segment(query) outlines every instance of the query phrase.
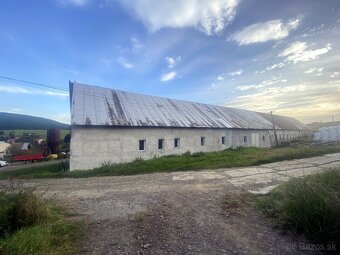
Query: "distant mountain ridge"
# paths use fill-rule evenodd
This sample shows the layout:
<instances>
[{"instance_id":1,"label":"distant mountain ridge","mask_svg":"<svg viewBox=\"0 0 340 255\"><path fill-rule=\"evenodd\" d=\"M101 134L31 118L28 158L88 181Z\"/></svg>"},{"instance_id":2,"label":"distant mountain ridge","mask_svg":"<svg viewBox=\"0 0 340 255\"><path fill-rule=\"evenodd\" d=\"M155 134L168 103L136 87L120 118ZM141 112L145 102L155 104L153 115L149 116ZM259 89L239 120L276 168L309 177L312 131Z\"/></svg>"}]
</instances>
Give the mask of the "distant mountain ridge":
<instances>
[{"instance_id":1,"label":"distant mountain ridge","mask_svg":"<svg viewBox=\"0 0 340 255\"><path fill-rule=\"evenodd\" d=\"M52 120L40 117L12 113L0 112L0 130L42 130L55 128L64 129L69 129L70 125L62 123Z\"/></svg>"}]
</instances>

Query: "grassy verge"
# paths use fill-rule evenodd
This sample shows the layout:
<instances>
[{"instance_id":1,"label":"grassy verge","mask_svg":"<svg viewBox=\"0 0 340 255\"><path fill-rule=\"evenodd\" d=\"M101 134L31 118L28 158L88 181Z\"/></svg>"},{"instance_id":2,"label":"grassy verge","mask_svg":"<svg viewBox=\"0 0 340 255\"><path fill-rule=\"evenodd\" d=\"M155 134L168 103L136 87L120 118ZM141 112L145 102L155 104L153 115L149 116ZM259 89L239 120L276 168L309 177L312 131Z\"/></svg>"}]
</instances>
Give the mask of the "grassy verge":
<instances>
[{"instance_id":1,"label":"grassy verge","mask_svg":"<svg viewBox=\"0 0 340 255\"><path fill-rule=\"evenodd\" d=\"M258 205L260 209L273 218L283 227L294 228L298 233L302 233L310 240L317 243L336 243L340 246L340 168L322 173L308 176L301 178L294 178L287 182L282 184L268 194L258 198Z\"/></svg>"},{"instance_id":2,"label":"grassy verge","mask_svg":"<svg viewBox=\"0 0 340 255\"><path fill-rule=\"evenodd\" d=\"M37 166L20 170L12 171L0 172L0 179L15 178L53 178L69 177L74 178L98 176L130 175L134 174L160 172L180 171L206 169L210 169L249 166L286 160L316 156L331 153L340 152L340 145L330 145L323 147L317 147L301 146L274 148L240 148L235 150L229 149L220 152L202 153L186 153L180 156L171 155L149 160L136 160L130 163L114 164L106 164L98 168L92 170L82 171L65 171L61 164L50 166Z\"/></svg>"},{"instance_id":3,"label":"grassy verge","mask_svg":"<svg viewBox=\"0 0 340 255\"><path fill-rule=\"evenodd\" d=\"M36 254L46 254L61 255L72 254L75 250L75 244L77 239L82 231L82 225L78 222L71 222L65 219L63 211L57 208L50 203L39 199L30 192L24 192L17 194L10 194L0 193L0 254L9 255Z\"/></svg>"}]
</instances>

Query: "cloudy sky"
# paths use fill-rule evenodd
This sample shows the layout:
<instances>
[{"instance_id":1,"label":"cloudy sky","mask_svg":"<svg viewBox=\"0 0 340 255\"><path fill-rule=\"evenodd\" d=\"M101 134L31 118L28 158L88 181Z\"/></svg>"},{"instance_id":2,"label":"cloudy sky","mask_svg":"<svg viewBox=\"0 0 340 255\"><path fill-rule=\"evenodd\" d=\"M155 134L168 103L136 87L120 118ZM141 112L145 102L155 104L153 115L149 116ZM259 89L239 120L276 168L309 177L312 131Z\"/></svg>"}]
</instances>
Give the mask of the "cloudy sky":
<instances>
[{"instance_id":1,"label":"cloudy sky","mask_svg":"<svg viewBox=\"0 0 340 255\"><path fill-rule=\"evenodd\" d=\"M2 0L0 8L0 111L13 112L46 117L68 123L70 119L69 114L68 81L73 80L83 83L154 95L265 112L273 111L277 114L292 116L306 123L314 121L330 121L333 114L336 120L340 120L340 1L282 0L93 0L34 0L30 1Z\"/></svg>"}]
</instances>

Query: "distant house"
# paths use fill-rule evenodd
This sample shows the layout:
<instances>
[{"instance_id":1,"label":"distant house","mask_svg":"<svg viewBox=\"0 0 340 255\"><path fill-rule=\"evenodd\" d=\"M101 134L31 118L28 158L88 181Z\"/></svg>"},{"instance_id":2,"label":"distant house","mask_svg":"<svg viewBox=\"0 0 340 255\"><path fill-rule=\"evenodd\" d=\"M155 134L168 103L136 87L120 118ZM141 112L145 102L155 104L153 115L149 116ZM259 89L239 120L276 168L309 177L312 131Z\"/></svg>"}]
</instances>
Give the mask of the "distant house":
<instances>
[{"instance_id":1,"label":"distant house","mask_svg":"<svg viewBox=\"0 0 340 255\"><path fill-rule=\"evenodd\" d=\"M0 158L4 158L2 157L6 154L7 150L10 146L10 144L5 142L0 141Z\"/></svg>"},{"instance_id":2,"label":"distant house","mask_svg":"<svg viewBox=\"0 0 340 255\"><path fill-rule=\"evenodd\" d=\"M7 141L7 143L14 144L16 142L16 138L9 138Z\"/></svg>"},{"instance_id":3,"label":"distant house","mask_svg":"<svg viewBox=\"0 0 340 255\"><path fill-rule=\"evenodd\" d=\"M36 138L35 140L34 138L34 143L39 144L40 144L45 141L44 139L40 138Z\"/></svg>"},{"instance_id":4,"label":"distant house","mask_svg":"<svg viewBox=\"0 0 340 255\"><path fill-rule=\"evenodd\" d=\"M274 124L279 142L286 142L298 137L311 134L310 128L293 118L226 107L151 96L70 82L71 124L71 148L70 169L89 169L100 166L105 162L113 162L117 163L132 161L137 158L149 159L155 157L172 154L179 154L187 152L206 152L223 150L227 148L246 147L269 147L275 144L273 125Z\"/></svg>"},{"instance_id":5,"label":"distant house","mask_svg":"<svg viewBox=\"0 0 340 255\"><path fill-rule=\"evenodd\" d=\"M9 143L0 141L0 153L5 153L10 146L10 144Z\"/></svg>"},{"instance_id":6,"label":"distant house","mask_svg":"<svg viewBox=\"0 0 340 255\"><path fill-rule=\"evenodd\" d=\"M21 149L22 150L26 150L30 149L30 144L26 142L27 143L23 143Z\"/></svg>"}]
</instances>

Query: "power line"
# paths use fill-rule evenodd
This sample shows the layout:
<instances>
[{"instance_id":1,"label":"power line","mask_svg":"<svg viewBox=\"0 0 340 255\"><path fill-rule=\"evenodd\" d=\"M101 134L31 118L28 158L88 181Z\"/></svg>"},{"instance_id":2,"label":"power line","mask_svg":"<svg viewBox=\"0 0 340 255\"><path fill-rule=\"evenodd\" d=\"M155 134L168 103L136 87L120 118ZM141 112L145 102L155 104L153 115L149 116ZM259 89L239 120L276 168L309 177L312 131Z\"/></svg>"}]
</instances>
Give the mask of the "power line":
<instances>
[{"instance_id":1,"label":"power line","mask_svg":"<svg viewBox=\"0 0 340 255\"><path fill-rule=\"evenodd\" d=\"M8 81L12 81L22 83L26 83L25 86L33 87L33 85L36 89L36 87L46 89L50 89L62 91L68 92L68 90L66 89L61 88L54 86L49 85L41 83L34 82L18 79L6 76L4 76L0 75L0 79ZM31 85L26 85L29 84Z\"/></svg>"}]
</instances>

